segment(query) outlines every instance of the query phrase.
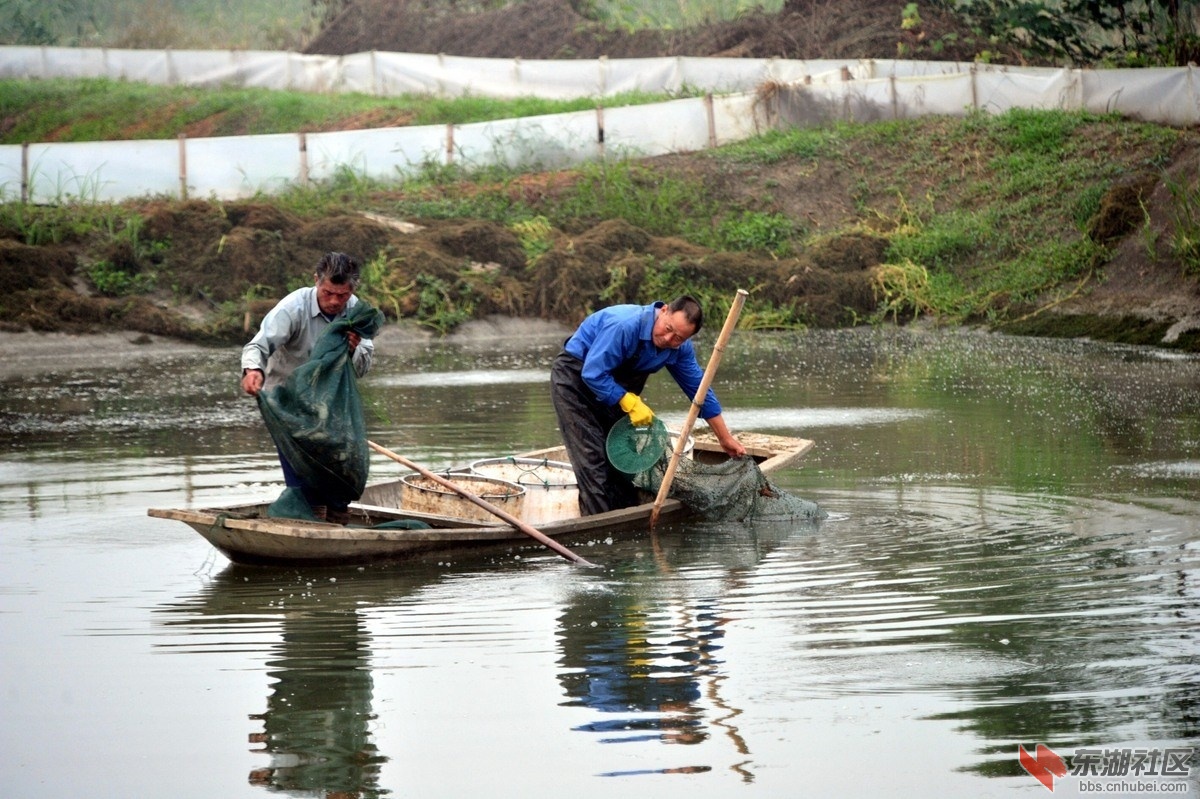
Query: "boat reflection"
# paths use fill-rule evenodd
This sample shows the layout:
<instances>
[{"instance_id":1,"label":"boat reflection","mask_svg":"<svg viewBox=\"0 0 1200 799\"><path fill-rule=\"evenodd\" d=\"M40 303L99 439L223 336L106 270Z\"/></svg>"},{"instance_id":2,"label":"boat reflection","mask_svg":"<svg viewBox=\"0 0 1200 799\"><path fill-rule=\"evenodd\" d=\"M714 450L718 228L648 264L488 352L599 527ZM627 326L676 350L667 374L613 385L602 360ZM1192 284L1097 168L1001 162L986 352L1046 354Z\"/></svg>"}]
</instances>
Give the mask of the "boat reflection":
<instances>
[{"instance_id":1,"label":"boat reflection","mask_svg":"<svg viewBox=\"0 0 1200 799\"><path fill-rule=\"evenodd\" d=\"M709 715L703 700L706 684L712 686L719 675L723 618L715 604L700 608L695 615L676 605L618 591L574 603L560 616L560 681L569 699L564 706L585 706L603 714L597 720L575 727L576 731L598 733L605 744L656 740L666 744L691 745L702 743L711 736ZM709 764L665 767L659 773L693 773L712 770Z\"/></svg>"},{"instance_id":2,"label":"boat reflection","mask_svg":"<svg viewBox=\"0 0 1200 799\"><path fill-rule=\"evenodd\" d=\"M378 788L380 769L386 759L372 742L370 726L373 721L369 637L357 613L349 610L304 611L283 621L281 641L273 647L268 672L274 681L264 712L249 717L262 722L262 731L249 734L249 742L261 744L261 751L270 757L270 765L251 771L249 782L284 792L314 792L321 796L365 797L382 795Z\"/></svg>"}]
</instances>

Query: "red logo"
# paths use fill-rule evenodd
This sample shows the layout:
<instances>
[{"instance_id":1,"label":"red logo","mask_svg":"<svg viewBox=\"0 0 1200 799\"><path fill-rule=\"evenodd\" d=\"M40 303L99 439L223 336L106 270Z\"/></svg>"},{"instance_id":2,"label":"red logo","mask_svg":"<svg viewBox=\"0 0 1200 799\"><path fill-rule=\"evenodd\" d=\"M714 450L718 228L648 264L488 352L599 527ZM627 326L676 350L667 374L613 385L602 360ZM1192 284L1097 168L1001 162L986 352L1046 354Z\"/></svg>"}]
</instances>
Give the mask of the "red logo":
<instances>
[{"instance_id":1,"label":"red logo","mask_svg":"<svg viewBox=\"0 0 1200 799\"><path fill-rule=\"evenodd\" d=\"M1047 746L1040 743L1036 747L1036 754L1030 754L1022 745L1018 744L1018 755L1021 766L1031 775L1041 782L1050 792L1054 792L1054 777L1065 777L1068 771L1066 765L1060 756Z\"/></svg>"}]
</instances>

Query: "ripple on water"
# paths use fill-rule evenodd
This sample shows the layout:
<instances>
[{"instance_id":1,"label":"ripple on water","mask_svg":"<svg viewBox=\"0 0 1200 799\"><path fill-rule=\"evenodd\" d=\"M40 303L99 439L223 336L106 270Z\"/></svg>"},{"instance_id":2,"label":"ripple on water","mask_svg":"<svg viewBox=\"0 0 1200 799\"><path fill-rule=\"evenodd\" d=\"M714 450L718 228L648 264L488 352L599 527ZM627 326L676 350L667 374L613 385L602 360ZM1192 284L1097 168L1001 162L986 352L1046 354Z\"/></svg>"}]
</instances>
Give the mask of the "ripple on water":
<instances>
[{"instance_id":1,"label":"ripple on water","mask_svg":"<svg viewBox=\"0 0 1200 799\"><path fill-rule=\"evenodd\" d=\"M950 487L927 487L919 496L858 492L837 496L855 503L848 512L823 522L819 535L796 537L766 556L727 599L725 609L750 641L764 640L763 657L794 675L784 693L815 697L870 692L947 692L1006 703L1016 696L1102 706L1113 697L1113 681L1123 684L1115 693L1125 698L1187 694L1198 675L1195 659L1196 633L1180 627L1180 613L1195 621L1200 548L1190 541L1194 524L1172 508L1055 496L1025 496Z\"/></svg>"}]
</instances>

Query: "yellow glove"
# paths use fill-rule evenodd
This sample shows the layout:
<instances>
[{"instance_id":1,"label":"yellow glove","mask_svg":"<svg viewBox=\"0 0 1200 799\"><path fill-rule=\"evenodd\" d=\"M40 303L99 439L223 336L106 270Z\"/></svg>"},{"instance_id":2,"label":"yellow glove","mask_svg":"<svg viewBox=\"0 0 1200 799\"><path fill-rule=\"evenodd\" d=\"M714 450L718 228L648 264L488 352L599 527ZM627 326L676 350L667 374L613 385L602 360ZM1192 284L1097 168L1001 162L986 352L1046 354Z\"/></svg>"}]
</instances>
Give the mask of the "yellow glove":
<instances>
[{"instance_id":1,"label":"yellow glove","mask_svg":"<svg viewBox=\"0 0 1200 799\"><path fill-rule=\"evenodd\" d=\"M631 424L637 427L650 425L654 419L654 415L651 409L642 401L640 397L628 391L619 402L620 408L629 415Z\"/></svg>"}]
</instances>

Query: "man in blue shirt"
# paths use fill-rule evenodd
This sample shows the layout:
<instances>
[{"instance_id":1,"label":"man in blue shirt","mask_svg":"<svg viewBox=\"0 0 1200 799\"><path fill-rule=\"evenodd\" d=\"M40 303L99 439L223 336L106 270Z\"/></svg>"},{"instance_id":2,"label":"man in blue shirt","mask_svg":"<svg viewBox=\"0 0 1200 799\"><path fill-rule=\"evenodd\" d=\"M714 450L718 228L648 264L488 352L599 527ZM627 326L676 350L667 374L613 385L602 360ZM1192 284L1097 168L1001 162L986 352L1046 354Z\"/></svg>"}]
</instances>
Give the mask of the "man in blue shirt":
<instances>
[{"instance_id":1,"label":"man in blue shirt","mask_svg":"<svg viewBox=\"0 0 1200 799\"><path fill-rule=\"evenodd\" d=\"M584 516L636 505L639 496L629 477L609 465L606 452L607 433L625 413L634 426L650 425L655 415L640 397L649 375L665 368L690 400L694 398L704 377L690 339L703 327L703 310L695 299L685 294L669 304L658 302L648 305L616 305L597 311L585 319L556 358L551 369L551 394L565 446L578 482L580 511ZM745 456L745 448L730 432L723 419L721 406L710 388L698 413L708 424L729 457Z\"/></svg>"}]
</instances>

